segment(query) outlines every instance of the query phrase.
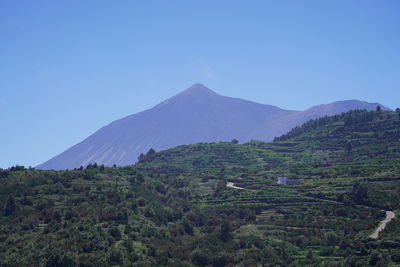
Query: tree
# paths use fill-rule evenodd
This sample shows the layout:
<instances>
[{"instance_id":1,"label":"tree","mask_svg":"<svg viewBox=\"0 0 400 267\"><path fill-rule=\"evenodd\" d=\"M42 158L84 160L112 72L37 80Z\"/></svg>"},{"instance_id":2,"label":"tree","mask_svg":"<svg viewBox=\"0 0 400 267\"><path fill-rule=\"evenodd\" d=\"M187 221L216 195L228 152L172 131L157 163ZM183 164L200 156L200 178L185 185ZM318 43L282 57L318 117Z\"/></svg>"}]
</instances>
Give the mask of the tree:
<instances>
[{"instance_id":1,"label":"tree","mask_svg":"<svg viewBox=\"0 0 400 267\"><path fill-rule=\"evenodd\" d=\"M310 260L312 260L314 258L312 250L308 250L307 255L306 253L306 258Z\"/></svg>"},{"instance_id":2,"label":"tree","mask_svg":"<svg viewBox=\"0 0 400 267\"><path fill-rule=\"evenodd\" d=\"M195 249L191 254L191 259L192 263L193 263L200 266L206 266L208 263L209 262L208 257L206 253L199 249Z\"/></svg>"},{"instance_id":3,"label":"tree","mask_svg":"<svg viewBox=\"0 0 400 267\"><path fill-rule=\"evenodd\" d=\"M236 138L232 140L231 143L236 144L238 144L238 140Z\"/></svg>"},{"instance_id":4,"label":"tree","mask_svg":"<svg viewBox=\"0 0 400 267\"><path fill-rule=\"evenodd\" d=\"M377 105L379 106L376 106L376 111L379 112L381 111L381 106Z\"/></svg>"},{"instance_id":5,"label":"tree","mask_svg":"<svg viewBox=\"0 0 400 267\"><path fill-rule=\"evenodd\" d=\"M55 211L53 214L53 220L55 220L57 222L61 222L62 218L62 216L60 212L59 211Z\"/></svg>"},{"instance_id":6,"label":"tree","mask_svg":"<svg viewBox=\"0 0 400 267\"><path fill-rule=\"evenodd\" d=\"M352 151L352 145L350 141L349 140L346 144L346 152L349 153Z\"/></svg>"},{"instance_id":7,"label":"tree","mask_svg":"<svg viewBox=\"0 0 400 267\"><path fill-rule=\"evenodd\" d=\"M373 266L377 264L382 258L382 256L378 251L374 250L371 254L369 260L369 264Z\"/></svg>"},{"instance_id":8,"label":"tree","mask_svg":"<svg viewBox=\"0 0 400 267\"><path fill-rule=\"evenodd\" d=\"M147 160L152 159L156 153L156 151L152 148L151 147L145 155L142 153L139 155L138 160L139 162L143 162Z\"/></svg>"},{"instance_id":9,"label":"tree","mask_svg":"<svg viewBox=\"0 0 400 267\"><path fill-rule=\"evenodd\" d=\"M108 252L107 254L108 262L111 265L123 265L125 256L125 252L123 248L119 246L113 246Z\"/></svg>"},{"instance_id":10,"label":"tree","mask_svg":"<svg viewBox=\"0 0 400 267\"><path fill-rule=\"evenodd\" d=\"M151 155L155 154L157 152L152 148L150 148L147 153L146 155L148 156Z\"/></svg>"},{"instance_id":11,"label":"tree","mask_svg":"<svg viewBox=\"0 0 400 267\"><path fill-rule=\"evenodd\" d=\"M220 238L221 240L226 242L227 241L230 239L230 233L231 229L230 224L228 220L224 220L222 224L221 223L220 234Z\"/></svg>"},{"instance_id":12,"label":"tree","mask_svg":"<svg viewBox=\"0 0 400 267\"><path fill-rule=\"evenodd\" d=\"M357 183L354 184L352 192L352 197L355 202L358 203L364 204L368 199L368 188L363 184L357 182Z\"/></svg>"},{"instance_id":13,"label":"tree","mask_svg":"<svg viewBox=\"0 0 400 267\"><path fill-rule=\"evenodd\" d=\"M325 234L325 239L328 246L332 246L337 244L338 240L338 237L334 232L330 231Z\"/></svg>"},{"instance_id":14,"label":"tree","mask_svg":"<svg viewBox=\"0 0 400 267\"><path fill-rule=\"evenodd\" d=\"M16 205L15 200L13 196L10 196L7 201L4 212L4 216L8 216L12 215L15 211L16 209Z\"/></svg>"},{"instance_id":15,"label":"tree","mask_svg":"<svg viewBox=\"0 0 400 267\"><path fill-rule=\"evenodd\" d=\"M186 219L184 219L183 222L184 231L188 234L191 235L193 235L193 231L194 231L193 227L190 222Z\"/></svg>"},{"instance_id":16,"label":"tree","mask_svg":"<svg viewBox=\"0 0 400 267\"><path fill-rule=\"evenodd\" d=\"M45 267L61 267L76 266L76 264L71 257L68 256L59 251L51 251L49 254L49 255L45 264Z\"/></svg>"},{"instance_id":17,"label":"tree","mask_svg":"<svg viewBox=\"0 0 400 267\"><path fill-rule=\"evenodd\" d=\"M111 227L113 228L109 229L109 234L117 240L120 240L121 238L121 233L119 229L117 228L119 227Z\"/></svg>"},{"instance_id":18,"label":"tree","mask_svg":"<svg viewBox=\"0 0 400 267\"><path fill-rule=\"evenodd\" d=\"M221 195L224 190L226 189L226 185L227 183L224 177L217 183L217 184L216 188L214 192L214 196L216 197Z\"/></svg>"}]
</instances>

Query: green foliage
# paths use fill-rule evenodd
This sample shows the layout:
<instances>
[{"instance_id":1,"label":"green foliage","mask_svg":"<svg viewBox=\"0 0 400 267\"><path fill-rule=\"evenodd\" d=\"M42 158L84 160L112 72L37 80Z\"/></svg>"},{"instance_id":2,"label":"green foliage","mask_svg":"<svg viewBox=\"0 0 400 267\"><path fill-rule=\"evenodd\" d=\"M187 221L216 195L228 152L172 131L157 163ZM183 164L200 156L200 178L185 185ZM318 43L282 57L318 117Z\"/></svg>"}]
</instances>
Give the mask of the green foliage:
<instances>
[{"instance_id":1,"label":"green foliage","mask_svg":"<svg viewBox=\"0 0 400 267\"><path fill-rule=\"evenodd\" d=\"M222 241L226 242L230 239L231 235L230 236L231 229L230 224L228 220L224 220L221 225L220 232L220 237Z\"/></svg>"},{"instance_id":2,"label":"green foliage","mask_svg":"<svg viewBox=\"0 0 400 267\"><path fill-rule=\"evenodd\" d=\"M357 203L362 204L366 204L368 197L368 188L363 184L358 182L353 185L352 196L353 200Z\"/></svg>"},{"instance_id":3,"label":"green foliage","mask_svg":"<svg viewBox=\"0 0 400 267\"><path fill-rule=\"evenodd\" d=\"M16 209L16 205L14 197L11 194L8 199L4 209L4 216L8 216L12 215L15 211Z\"/></svg>"},{"instance_id":4,"label":"green foliage","mask_svg":"<svg viewBox=\"0 0 400 267\"><path fill-rule=\"evenodd\" d=\"M270 143L254 141L242 145L235 141L183 146L160 152L150 151L134 166L110 168L96 164L70 171L44 171L15 166L7 170L0 170L0 205L5 208L0 219L0 266L11 266L207 266L341 266L392 265L399 263L400 225L397 213L400 208L400 148L400 118L396 112L360 110L310 121ZM397 216L380 235L378 241L367 238L385 216L381 209L394 210ZM301 181L299 185L276 186L278 176L284 176ZM242 189L227 187L229 182Z\"/></svg>"},{"instance_id":5,"label":"green foliage","mask_svg":"<svg viewBox=\"0 0 400 267\"><path fill-rule=\"evenodd\" d=\"M64 254L59 251L51 251L49 255L45 264L45 267L71 267L76 266L76 264L72 258L67 255Z\"/></svg>"},{"instance_id":6,"label":"green foliage","mask_svg":"<svg viewBox=\"0 0 400 267\"><path fill-rule=\"evenodd\" d=\"M206 253L198 249L196 250L194 250L191 254L191 260L193 264L200 266L205 266L207 265L209 261L208 256Z\"/></svg>"},{"instance_id":7,"label":"green foliage","mask_svg":"<svg viewBox=\"0 0 400 267\"><path fill-rule=\"evenodd\" d=\"M151 147L145 155L141 153L138 158L138 161L141 162L150 161L154 158L156 151L152 148Z\"/></svg>"},{"instance_id":8,"label":"green foliage","mask_svg":"<svg viewBox=\"0 0 400 267\"><path fill-rule=\"evenodd\" d=\"M370 256L369 261L368 263L373 266L377 265L378 262L382 260L382 254L375 250L373 251L372 252Z\"/></svg>"}]
</instances>

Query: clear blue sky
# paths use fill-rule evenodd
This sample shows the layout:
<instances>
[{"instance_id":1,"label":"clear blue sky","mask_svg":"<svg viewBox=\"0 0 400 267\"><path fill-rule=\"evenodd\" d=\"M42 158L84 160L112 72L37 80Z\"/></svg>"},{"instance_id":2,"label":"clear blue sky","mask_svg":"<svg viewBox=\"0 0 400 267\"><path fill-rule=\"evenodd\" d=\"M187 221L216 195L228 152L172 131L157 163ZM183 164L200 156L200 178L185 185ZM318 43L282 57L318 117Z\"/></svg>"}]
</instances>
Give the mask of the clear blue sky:
<instances>
[{"instance_id":1,"label":"clear blue sky","mask_svg":"<svg viewBox=\"0 0 400 267\"><path fill-rule=\"evenodd\" d=\"M82 140L99 128L118 118L144 110L198 82L202 83L220 94L243 98L288 109L302 110L313 105L347 99L357 99L380 103L393 108L400 106L400 0L385 0L289 1L282 0L238 1L231 0L223 1L163 1L88 1L46 1L0 0L0 169L17 164L35 166Z\"/></svg>"}]
</instances>

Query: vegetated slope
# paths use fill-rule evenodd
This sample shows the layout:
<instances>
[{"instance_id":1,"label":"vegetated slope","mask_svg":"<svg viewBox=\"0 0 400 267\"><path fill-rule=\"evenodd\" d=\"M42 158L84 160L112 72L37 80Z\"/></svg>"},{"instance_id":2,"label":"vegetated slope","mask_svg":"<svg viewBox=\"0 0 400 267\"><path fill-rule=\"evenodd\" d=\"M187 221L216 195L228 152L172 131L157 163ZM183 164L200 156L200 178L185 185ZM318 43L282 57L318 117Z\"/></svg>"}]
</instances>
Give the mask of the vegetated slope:
<instances>
[{"instance_id":1,"label":"vegetated slope","mask_svg":"<svg viewBox=\"0 0 400 267\"><path fill-rule=\"evenodd\" d=\"M398 200L400 196L396 185L399 181L400 157L400 124L399 113L380 111L355 110L342 114L310 121L270 143L253 141L242 145L226 142L183 146L144 157L136 166L142 170L147 170L153 172L171 174L196 173L205 177L211 173L223 173L229 176L229 180L248 188L262 188L269 190L269 186L275 185L277 176L285 176L301 180L305 185L312 184L313 186L303 188L304 195L310 197L316 196L328 200L334 200L354 197L348 195L360 189L370 191L364 195L359 195L355 201L360 204L386 209L400 209L400 204ZM357 183L361 184L361 188L352 188ZM266 194L264 200L270 199ZM296 192L293 196L300 196Z\"/></svg>"},{"instance_id":2,"label":"vegetated slope","mask_svg":"<svg viewBox=\"0 0 400 267\"><path fill-rule=\"evenodd\" d=\"M247 142L251 140L260 140L269 141L294 127L312 118L339 113L356 108L375 109L378 104L374 103L368 103L354 100L337 102L331 104L317 106L304 111L294 111L284 110L275 106L260 104L241 99L221 96L200 84L196 84L185 91L161 103L150 109L115 121L99 130L85 140L37 167L41 169L72 169L92 163L104 164L108 166L116 165L121 166L133 164L141 153L145 153L151 148L159 151L181 145L208 142L229 141L235 138L242 142Z\"/></svg>"},{"instance_id":3,"label":"vegetated slope","mask_svg":"<svg viewBox=\"0 0 400 267\"><path fill-rule=\"evenodd\" d=\"M220 170L221 168L228 169L239 169L244 167L254 169L263 165L272 167L293 162L326 166L330 164L336 164L349 162L385 159L400 159L400 149L399 145L400 135L400 122L397 113L382 111L353 110L348 112L328 117L328 116L306 122L302 126L296 127L286 134L276 138L274 142L269 143L254 141L241 145L231 142L222 142L205 144L201 143L192 145L181 146L144 157L137 165L141 168L170 168L190 172L197 169L204 170L208 168Z\"/></svg>"},{"instance_id":4,"label":"vegetated slope","mask_svg":"<svg viewBox=\"0 0 400 267\"><path fill-rule=\"evenodd\" d=\"M310 151L318 150L335 153L337 158L325 158L325 163L331 160L353 160L386 158L400 158L400 152L399 142L400 138L400 121L398 117L399 113L378 111L354 110L343 114L311 120L299 127L296 127L287 133L275 139L277 141L300 142L301 146ZM334 153L330 156L335 157Z\"/></svg>"},{"instance_id":5,"label":"vegetated slope","mask_svg":"<svg viewBox=\"0 0 400 267\"><path fill-rule=\"evenodd\" d=\"M394 150L387 154L382 150L386 143L378 141L383 134L393 146L399 146L399 114L392 112L366 112L374 117L366 123L359 120L366 111L352 111L339 116L321 119L318 123L310 122L279 141L268 143L252 141L246 144L227 142L182 146L165 151L145 154L137 165L120 168L110 168L94 165L71 171L45 171L16 167L0 171L0 206L4 207L0 217L0 266L36 266L40 264L52 266L107 266L111 265L132 266L247 266L258 265L307 266L352 265L357 266L399 264L400 260L398 249L400 245L400 230L398 226L400 161ZM383 217L382 208L394 210L397 216L381 234L377 241L368 238ZM275 179L279 176L300 179L301 185L278 186ZM352 142L360 142L350 150L333 133L341 127L340 135L352 137ZM225 187L229 180L245 189L239 190Z\"/></svg>"}]
</instances>

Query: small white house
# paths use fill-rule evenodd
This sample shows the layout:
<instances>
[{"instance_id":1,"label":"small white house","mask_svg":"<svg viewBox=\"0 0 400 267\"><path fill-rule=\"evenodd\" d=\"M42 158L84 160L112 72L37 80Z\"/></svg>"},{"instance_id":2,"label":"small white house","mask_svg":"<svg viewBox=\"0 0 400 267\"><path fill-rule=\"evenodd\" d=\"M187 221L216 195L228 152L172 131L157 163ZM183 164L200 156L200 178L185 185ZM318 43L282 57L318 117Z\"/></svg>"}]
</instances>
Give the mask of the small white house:
<instances>
[{"instance_id":1,"label":"small white house","mask_svg":"<svg viewBox=\"0 0 400 267\"><path fill-rule=\"evenodd\" d=\"M278 177L277 184L281 185L285 185L287 182L287 177Z\"/></svg>"},{"instance_id":2,"label":"small white house","mask_svg":"<svg viewBox=\"0 0 400 267\"><path fill-rule=\"evenodd\" d=\"M297 179L289 179L286 177L278 177L277 180L277 184L280 185L296 185L300 184L300 181Z\"/></svg>"}]
</instances>

